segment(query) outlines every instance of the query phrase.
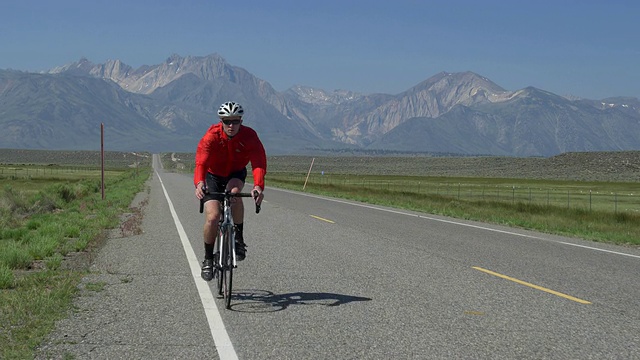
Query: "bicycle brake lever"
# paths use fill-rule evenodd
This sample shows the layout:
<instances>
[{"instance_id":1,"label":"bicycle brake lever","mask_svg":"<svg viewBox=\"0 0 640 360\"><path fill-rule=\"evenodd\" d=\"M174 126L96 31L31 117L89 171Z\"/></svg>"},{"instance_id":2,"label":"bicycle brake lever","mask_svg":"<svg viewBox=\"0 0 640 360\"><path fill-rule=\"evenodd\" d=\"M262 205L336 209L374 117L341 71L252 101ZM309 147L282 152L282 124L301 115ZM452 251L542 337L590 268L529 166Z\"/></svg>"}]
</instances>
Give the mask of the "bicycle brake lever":
<instances>
[{"instance_id":1,"label":"bicycle brake lever","mask_svg":"<svg viewBox=\"0 0 640 360\"><path fill-rule=\"evenodd\" d=\"M200 207L199 212L202 213L203 213L204 207L204 198L200 199ZM206 182L205 185L204 185L202 190L206 195Z\"/></svg>"},{"instance_id":2,"label":"bicycle brake lever","mask_svg":"<svg viewBox=\"0 0 640 360\"><path fill-rule=\"evenodd\" d=\"M259 196L260 195L258 191L257 190L253 190L252 193L254 201L254 203ZM256 203L255 202L256 208L256 214L258 214L260 212L261 206L260 204Z\"/></svg>"}]
</instances>

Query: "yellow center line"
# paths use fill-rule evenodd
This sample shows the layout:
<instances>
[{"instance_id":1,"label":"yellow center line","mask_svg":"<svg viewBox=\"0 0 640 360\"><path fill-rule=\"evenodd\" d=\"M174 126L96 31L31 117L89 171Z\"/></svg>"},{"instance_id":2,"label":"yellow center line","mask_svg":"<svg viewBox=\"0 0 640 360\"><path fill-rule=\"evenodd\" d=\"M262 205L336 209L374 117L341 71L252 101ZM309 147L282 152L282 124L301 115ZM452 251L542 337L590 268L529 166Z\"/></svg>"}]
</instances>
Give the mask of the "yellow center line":
<instances>
[{"instance_id":1,"label":"yellow center line","mask_svg":"<svg viewBox=\"0 0 640 360\"><path fill-rule=\"evenodd\" d=\"M473 269L484 272L488 274L492 275L530 287L539 290L574 301L583 304L591 304L591 302L584 300L565 294L549 289L533 284L520 280L504 275L485 269L478 267L473 267Z\"/></svg>"},{"instance_id":2,"label":"yellow center line","mask_svg":"<svg viewBox=\"0 0 640 360\"><path fill-rule=\"evenodd\" d=\"M323 221L330 223L335 223L334 221L330 220L320 217L313 215L309 215L310 217Z\"/></svg>"}]
</instances>

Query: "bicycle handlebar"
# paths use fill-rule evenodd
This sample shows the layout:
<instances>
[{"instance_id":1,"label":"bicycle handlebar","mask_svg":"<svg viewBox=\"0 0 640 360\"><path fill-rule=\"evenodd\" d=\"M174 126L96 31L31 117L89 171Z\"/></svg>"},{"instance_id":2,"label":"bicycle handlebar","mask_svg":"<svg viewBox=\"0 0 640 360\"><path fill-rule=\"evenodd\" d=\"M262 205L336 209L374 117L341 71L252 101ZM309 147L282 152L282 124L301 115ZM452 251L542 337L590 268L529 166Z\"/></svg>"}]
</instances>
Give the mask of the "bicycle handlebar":
<instances>
[{"instance_id":1,"label":"bicycle handlebar","mask_svg":"<svg viewBox=\"0 0 640 360\"><path fill-rule=\"evenodd\" d=\"M206 192L205 190L205 194L216 195L222 195L222 196L231 198L232 197L249 197L254 198L253 193L232 193L228 191L222 192ZM200 213L203 213L204 207L204 199L200 199ZM261 208L261 205L256 203L255 205L256 207L256 214L260 212Z\"/></svg>"}]
</instances>

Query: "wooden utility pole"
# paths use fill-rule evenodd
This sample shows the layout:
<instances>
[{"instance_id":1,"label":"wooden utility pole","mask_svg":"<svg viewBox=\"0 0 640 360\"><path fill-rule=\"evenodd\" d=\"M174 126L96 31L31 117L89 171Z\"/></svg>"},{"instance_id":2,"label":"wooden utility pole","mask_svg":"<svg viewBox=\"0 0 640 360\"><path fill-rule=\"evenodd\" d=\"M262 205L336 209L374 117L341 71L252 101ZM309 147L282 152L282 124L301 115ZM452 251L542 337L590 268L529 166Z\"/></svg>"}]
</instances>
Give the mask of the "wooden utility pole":
<instances>
[{"instance_id":1,"label":"wooden utility pole","mask_svg":"<svg viewBox=\"0 0 640 360\"><path fill-rule=\"evenodd\" d=\"M105 194L104 175L104 125L105 124L101 123L101 194L103 201L105 198Z\"/></svg>"}]
</instances>

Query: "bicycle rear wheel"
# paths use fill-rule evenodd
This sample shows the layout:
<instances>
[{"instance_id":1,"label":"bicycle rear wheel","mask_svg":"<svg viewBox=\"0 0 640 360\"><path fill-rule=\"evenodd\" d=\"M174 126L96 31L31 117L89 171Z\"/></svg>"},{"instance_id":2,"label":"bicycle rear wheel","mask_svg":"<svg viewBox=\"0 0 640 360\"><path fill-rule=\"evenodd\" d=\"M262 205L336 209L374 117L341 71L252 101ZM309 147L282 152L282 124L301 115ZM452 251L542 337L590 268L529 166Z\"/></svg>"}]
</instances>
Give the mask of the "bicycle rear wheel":
<instances>
[{"instance_id":1,"label":"bicycle rear wheel","mask_svg":"<svg viewBox=\"0 0 640 360\"><path fill-rule=\"evenodd\" d=\"M232 246L233 248L232 240L233 238L232 229L226 229L223 233L223 269L222 273L223 291L223 296L225 301L225 305L227 309L231 309L231 300L233 280L233 259Z\"/></svg>"}]
</instances>

